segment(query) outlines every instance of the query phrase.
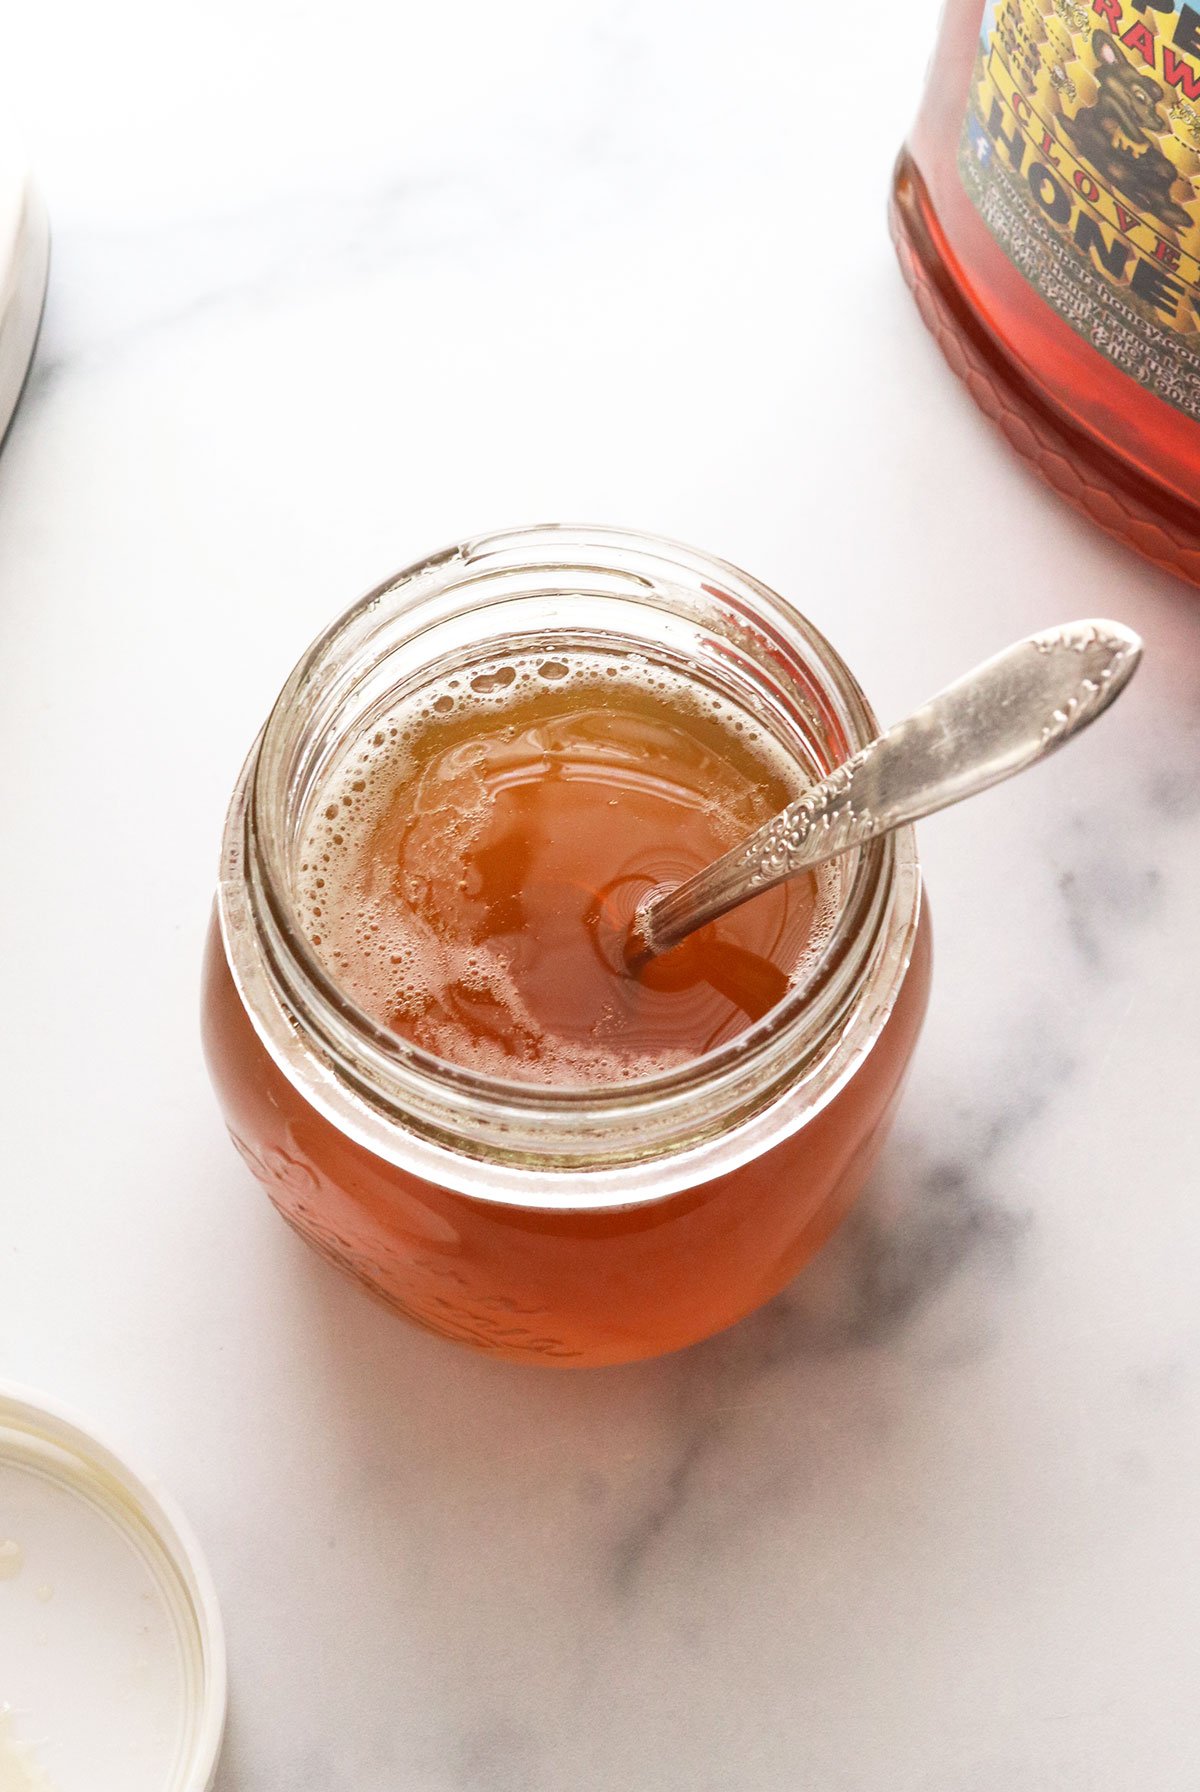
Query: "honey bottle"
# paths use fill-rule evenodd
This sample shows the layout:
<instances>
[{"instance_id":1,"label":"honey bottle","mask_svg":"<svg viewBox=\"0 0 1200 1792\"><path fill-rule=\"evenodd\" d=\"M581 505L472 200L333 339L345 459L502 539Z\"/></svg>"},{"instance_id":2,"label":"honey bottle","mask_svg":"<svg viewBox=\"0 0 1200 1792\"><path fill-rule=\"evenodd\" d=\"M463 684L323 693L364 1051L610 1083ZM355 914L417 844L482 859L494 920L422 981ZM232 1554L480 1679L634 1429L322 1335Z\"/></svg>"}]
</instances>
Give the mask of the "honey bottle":
<instances>
[{"instance_id":1,"label":"honey bottle","mask_svg":"<svg viewBox=\"0 0 1200 1792\"><path fill-rule=\"evenodd\" d=\"M896 167L890 217L901 266L927 324L983 409L1055 488L1095 522L1164 567L1200 584L1200 7L1169 0L949 0L919 116Z\"/></svg>"}]
</instances>

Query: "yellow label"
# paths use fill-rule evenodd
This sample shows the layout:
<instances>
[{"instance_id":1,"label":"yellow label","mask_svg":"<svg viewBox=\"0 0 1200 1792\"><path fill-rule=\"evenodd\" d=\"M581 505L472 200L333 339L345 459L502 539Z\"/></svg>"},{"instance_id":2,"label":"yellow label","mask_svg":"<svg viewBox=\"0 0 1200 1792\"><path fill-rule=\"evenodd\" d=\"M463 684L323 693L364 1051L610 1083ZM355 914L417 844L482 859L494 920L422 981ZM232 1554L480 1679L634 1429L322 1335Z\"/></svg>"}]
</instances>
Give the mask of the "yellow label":
<instances>
[{"instance_id":1,"label":"yellow label","mask_svg":"<svg viewBox=\"0 0 1200 1792\"><path fill-rule=\"evenodd\" d=\"M964 183L994 238L1048 304L1100 352L1157 395L1200 419L1200 9L1170 0L993 0L986 8L959 160Z\"/></svg>"}]
</instances>

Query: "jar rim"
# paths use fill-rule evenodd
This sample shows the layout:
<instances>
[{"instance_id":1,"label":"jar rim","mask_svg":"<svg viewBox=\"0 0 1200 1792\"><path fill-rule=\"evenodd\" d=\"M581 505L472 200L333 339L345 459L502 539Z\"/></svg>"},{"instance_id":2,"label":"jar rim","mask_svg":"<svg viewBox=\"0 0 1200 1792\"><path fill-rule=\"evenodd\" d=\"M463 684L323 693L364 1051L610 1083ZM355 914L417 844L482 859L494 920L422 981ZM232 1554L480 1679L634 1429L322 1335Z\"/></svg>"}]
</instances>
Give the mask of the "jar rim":
<instances>
[{"instance_id":1,"label":"jar rim","mask_svg":"<svg viewBox=\"0 0 1200 1792\"><path fill-rule=\"evenodd\" d=\"M823 635L786 600L730 563L667 539L610 527L554 524L492 532L445 548L386 580L340 615L307 649L284 685L242 773L227 825L220 908L228 959L250 1018L277 1062L296 1081L296 1028L325 1063L322 1072L304 1075L304 1094L329 1110L335 1079L376 1152L399 1162L405 1135L421 1135L439 1163L445 1156L511 1164L525 1175L539 1169L589 1173L690 1154L712 1132L694 1124L697 1105L705 1105L724 1134L767 1104L784 1084L795 1097L806 1061L815 1061L858 996L894 912L899 885L920 887L911 836L889 836L858 848L831 931L802 977L775 1007L726 1043L683 1064L621 1083L552 1085L502 1078L447 1062L378 1024L330 977L297 917L287 870L290 782L295 776L298 717L310 711L332 679L341 677L347 690L379 662L394 624L407 617L415 629L430 602L475 604L484 592L551 574L571 587L585 576L610 576L652 609L678 587L804 670L811 693L834 712L845 757L879 732L874 715L850 668ZM910 947L919 895L910 898L905 931ZM332 1099L340 1129L347 1130L346 1100ZM259 964L248 964L247 935L256 936Z\"/></svg>"}]
</instances>

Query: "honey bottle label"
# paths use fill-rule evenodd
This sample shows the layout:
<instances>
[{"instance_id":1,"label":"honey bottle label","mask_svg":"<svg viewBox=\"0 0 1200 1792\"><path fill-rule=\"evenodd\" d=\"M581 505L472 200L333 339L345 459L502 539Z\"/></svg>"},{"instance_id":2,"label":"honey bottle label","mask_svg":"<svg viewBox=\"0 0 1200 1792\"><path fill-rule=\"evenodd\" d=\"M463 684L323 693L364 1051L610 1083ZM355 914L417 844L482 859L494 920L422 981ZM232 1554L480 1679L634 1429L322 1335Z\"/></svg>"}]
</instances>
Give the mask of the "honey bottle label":
<instances>
[{"instance_id":1,"label":"honey bottle label","mask_svg":"<svg viewBox=\"0 0 1200 1792\"><path fill-rule=\"evenodd\" d=\"M993 238L1048 306L1111 362L1168 403L1200 421L1200 7L1162 0L987 0L958 162L965 187Z\"/></svg>"}]
</instances>

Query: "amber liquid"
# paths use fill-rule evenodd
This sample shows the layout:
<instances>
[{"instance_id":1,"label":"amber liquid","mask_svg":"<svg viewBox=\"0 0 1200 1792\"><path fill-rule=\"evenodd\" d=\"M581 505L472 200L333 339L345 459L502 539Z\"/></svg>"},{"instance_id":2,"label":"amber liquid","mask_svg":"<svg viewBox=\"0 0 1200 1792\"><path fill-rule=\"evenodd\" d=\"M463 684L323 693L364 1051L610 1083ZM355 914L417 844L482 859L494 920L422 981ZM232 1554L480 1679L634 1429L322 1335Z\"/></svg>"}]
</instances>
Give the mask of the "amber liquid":
<instances>
[{"instance_id":1,"label":"amber liquid","mask_svg":"<svg viewBox=\"0 0 1200 1792\"><path fill-rule=\"evenodd\" d=\"M1010 440L1057 490L1095 523L1169 569L1200 584L1200 425L1170 404L1143 389L1056 314L994 240L966 192L957 164L983 13L982 0L949 0L919 117L897 168L891 218L902 268L950 363ZM1129 24L1153 16L1126 4Z\"/></svg>"},{"instance_id":2,"label":"amber liquid","mask_svg":"<svg viewBox=\"0 0 1200 1792\"><path fill-rule=\"evenodd\" d=\"M397 707L349 750L316 799L301 859L300 884L312 940L332 977L376 1021L440 1058L492 1075L557 1085L623 1082L685 1064L734 1038L780 1000L835 918L839 871L829 866L764 893L635 974L624 947L636 904L652 889L681 881L739 843L795 796L802 780L794 762L749 718L666 673L625 678L613 661L509 659Z\"/></svg>"},{"instance_id":3,"label":"amber liquid","mask_svg":"<svg viewBox=\"0 0 1200 1792\"><path fill-rule=\"evenodd\" d=\"M328 778L297 862L299 914L331 974L378 1023L450 1060L537 1082L627 1082L732 1039L786 991L809 952L820 949L838 874L827 872L759 897L637 979L613 950L641 889L701 866L789 799L800 776L797 765L746 718L668 678L633 680L553 659L495 682L499 666L382 717ZM286 1220L321 1253L426 1329L517 1360L559 1365L617 1363L678 1348L727 1326L781 1289L839 1223L869 1172L886 1132L927 1003L930 960L928 925L922 921L898 998L873 1045L814 1111L764 1150L714 1176L698 1154L694 1184L657 1198L649 1165L645 1196L622 1208L527 1208L470 1196L413 1175L358 1143L307 1101L263 1044L237 992L214 921L205 971L204 1042L211 1072L233 1141Z\"/></svg>"}]
</instances>

